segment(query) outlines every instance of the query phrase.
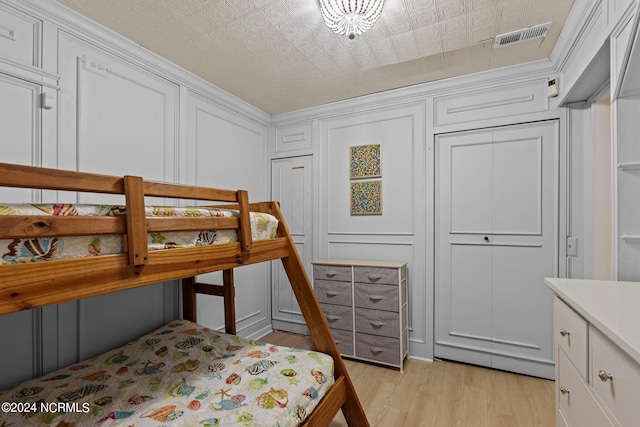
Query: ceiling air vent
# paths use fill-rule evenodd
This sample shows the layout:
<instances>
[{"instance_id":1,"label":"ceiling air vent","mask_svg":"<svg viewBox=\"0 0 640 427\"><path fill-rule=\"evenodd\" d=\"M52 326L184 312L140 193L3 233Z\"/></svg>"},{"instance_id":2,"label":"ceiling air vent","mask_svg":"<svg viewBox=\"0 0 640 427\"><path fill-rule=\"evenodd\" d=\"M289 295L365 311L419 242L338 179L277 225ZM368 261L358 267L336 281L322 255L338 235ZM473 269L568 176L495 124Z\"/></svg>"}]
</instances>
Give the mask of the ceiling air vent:
<instances>
[{"instance_id":1,"label":"ceiling air vent","mask_svg":"<svg viewBox=\"0 0 640 427\"><path fill-rule=\"evenodd\" d=\"M540 38L544 38L547 34L551 26L551 22L538 25L496 36L495 41L494 48L497 48L529 40Z\"/></svg>"}]
</instances>

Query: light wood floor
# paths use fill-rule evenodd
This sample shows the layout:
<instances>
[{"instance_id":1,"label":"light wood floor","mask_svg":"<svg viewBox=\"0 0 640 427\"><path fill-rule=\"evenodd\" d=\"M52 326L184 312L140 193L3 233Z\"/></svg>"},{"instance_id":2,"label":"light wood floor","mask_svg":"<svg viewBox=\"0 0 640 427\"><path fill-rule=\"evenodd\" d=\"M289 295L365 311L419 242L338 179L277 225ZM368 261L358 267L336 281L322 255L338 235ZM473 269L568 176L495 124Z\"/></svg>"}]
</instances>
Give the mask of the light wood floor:
<instances>
[{"instance_id":1,"label":"light wood floor","mask_svg":"<svg viewBox=\"0 0 640 427\"><path fill-rule=\"evenodd\" d=\"M412 359L405 361L404 373L391 369L345 359L347 369L372 427L503 427L555 426L554 382L541 379L458 363L443 361L426 362ZM313 347L309 337L279 331L275 331L261 339L276 344L309 349ZM341 412L332 420L331 427L347 426Z\"/></svg>"}]
</instances>

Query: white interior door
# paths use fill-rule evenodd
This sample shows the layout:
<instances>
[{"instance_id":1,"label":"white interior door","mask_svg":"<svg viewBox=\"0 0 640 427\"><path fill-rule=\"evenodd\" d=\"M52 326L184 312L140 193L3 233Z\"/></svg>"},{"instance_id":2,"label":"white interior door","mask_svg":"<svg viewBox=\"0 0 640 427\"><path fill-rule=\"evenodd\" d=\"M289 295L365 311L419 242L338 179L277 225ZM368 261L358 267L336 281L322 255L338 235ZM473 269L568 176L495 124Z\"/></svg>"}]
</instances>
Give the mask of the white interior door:
<instances>
[{"instance_id":1,"label":"white interior door","mask_svg":"<svg viewBox=\"0 0 640 427\"><path fill-rule=\"evenodd\" d=\"M40 113L37 100L41 91L41 86L0 74L0 127L2 134L0 141L0 162L28 165L38 165L40 157ZM38 348L38 342L42 339L41 326L41 309L33 309L0 316L0 340L3 344L0 349L0 389L4 389L33 376L42 374L42 365L41 354ZM26 189L0 188L0 202L6 203L37 202L38 192Z\"/></svg>"},{"instance_id":2,"label":"white interior door","mask_svg":"<svg viewBox=\"0 0 640 427\"><path fill-rule=\"evenodd\" d=\"M436 140L437 159L436 172L436 257L435 356L537 376L552 378L554 374L552 338L552 295L543 282L544 277L557 275L558 169L557 165L558 141L557 122L552 121L438 136Z\"/></svg>"},{"instance_id":3,"label":"white interior door","mask_svg":"<svg viewBox=\"0 0 640 427\"><path fill-rule=\"evenodd\" d=\"M272 199L279 202L288 227L308 275L310 276L312 258L312 197L313 193L312 176L312 156L302 156L290 158L272 160ZM279 260L272 263L272 323L274 329L300 333L307 333L307 327L281 262Z\"/></svg>"}]
</instances>

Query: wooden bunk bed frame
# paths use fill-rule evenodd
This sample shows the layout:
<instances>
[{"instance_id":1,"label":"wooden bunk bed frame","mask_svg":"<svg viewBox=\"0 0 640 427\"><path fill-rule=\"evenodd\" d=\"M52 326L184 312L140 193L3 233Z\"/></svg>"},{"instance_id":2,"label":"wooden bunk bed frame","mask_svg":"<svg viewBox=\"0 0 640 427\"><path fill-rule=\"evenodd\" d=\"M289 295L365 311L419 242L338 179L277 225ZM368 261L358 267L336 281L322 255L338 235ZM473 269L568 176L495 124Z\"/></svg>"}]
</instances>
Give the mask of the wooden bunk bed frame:
<instances>
[{"instance_id":1,"label":"wooden bunk bed frame","mask_svg":"<svg viewBox=\"0 0 640 427\"><path fill-rule=\"evenodd\" d=\"M6 265L0 266L0 315L109 293L182 278L183 302L183 318L196 322L196 293L224 296L226 332L235 334L235 320L233 268L276 259L281 260L307 325L316 350L331 356L334 361L335 383L302 425L309 426L327 426L341 408L349 426L362 427L369 424L296 249L277 202L248 203L248 192L153 182L134 176L121 177L37 167L0 163L0 186L33 189L115 194L125 195L126 215L121 217L55 216L0 216L0 239L28 238L104 234L123 234L124 254ZM204 229L237 229L239 242L189 248L148 251L146 233L157 231L203 230ZM239 210L239 218L145 217L145 197L181 199L228 203L219 207ZM269 213L279 220L276 239L252 241L249 216L250 211ZM223 285L206 285L195 282L195 276L213 271L223 271Z\"/></svg>"}]
</instances>

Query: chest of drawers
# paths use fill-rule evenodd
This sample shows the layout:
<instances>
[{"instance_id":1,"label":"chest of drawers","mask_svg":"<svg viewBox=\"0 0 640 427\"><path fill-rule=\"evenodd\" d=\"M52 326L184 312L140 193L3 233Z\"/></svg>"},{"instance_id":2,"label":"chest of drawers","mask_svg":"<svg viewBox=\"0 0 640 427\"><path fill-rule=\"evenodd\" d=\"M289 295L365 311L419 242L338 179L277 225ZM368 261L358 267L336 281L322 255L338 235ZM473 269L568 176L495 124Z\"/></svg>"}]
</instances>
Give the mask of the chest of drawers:
<instances>
[{"instance_id":1,"label":"chest of drawers","mask_svg":"<svg viewBox=\"0 0 640 427\"><path fill-rule=\"evenodd\" d=\"M640 283L557 279L545 279L554 292L554 336L556 344L556 386L557 426L636 426L640 417L640 406L638 402L640 386L640 315L636 307L640 297Z\"/></svg>"},{"instance_id":2,"label":"chest of drawers","mask_svg":"<svg viewBox=\"0 0 640 427\"><path fill-rule=\"evenodd\" d=\"M378 363L403 369L403 361L408 355L408 318L407 273L406 263L390 262L335 260L322 260L313 263L314 289L342 356Z\"/></svg>"}]
</instances>

